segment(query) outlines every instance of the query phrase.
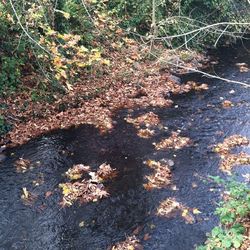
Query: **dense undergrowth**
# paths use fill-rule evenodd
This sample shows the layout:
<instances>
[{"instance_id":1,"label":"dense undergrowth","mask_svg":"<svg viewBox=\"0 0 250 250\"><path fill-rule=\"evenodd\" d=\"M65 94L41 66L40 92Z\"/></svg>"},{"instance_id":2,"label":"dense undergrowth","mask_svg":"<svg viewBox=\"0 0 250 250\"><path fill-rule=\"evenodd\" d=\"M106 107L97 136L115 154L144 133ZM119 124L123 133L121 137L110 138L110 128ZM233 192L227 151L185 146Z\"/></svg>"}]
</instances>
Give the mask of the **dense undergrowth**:
<instances>
[{"instance_id":1,"label":"dense undergrowth","mask_svg":"<svg viewBox=\"0 0 250 250\"><path fill-rule=\"evenodd\" d=\"M190 0L186 1L138 0L134 1L128 0L103 0L99 1L93 0L71 0L55 1L48 0L36 1L17 1L9 0L0 2L0 51L1 59L0 88L1 94L16 89L18 85L25 83L32 88L37 88L42 85L46 85L50 89L58 91L68 91L77 80L80 74L87 73L98 73L102 67L108 66L110 62L107 55L114 49L120 46L122 36L127 35L136 37L143 36L146 42L152 40L152 36L171 48L175 46L190 47L200 47L226 40L231 41L248 31L246 26L239 24L250 20L247 9L249 5L247 1L202 1ZM199 28L212 24L223 22L209 29L199 30ZM232 22L236 25L222 24L225 22ZM190 31L190 34L182 35Z\"/></svg>"}]
</instances>

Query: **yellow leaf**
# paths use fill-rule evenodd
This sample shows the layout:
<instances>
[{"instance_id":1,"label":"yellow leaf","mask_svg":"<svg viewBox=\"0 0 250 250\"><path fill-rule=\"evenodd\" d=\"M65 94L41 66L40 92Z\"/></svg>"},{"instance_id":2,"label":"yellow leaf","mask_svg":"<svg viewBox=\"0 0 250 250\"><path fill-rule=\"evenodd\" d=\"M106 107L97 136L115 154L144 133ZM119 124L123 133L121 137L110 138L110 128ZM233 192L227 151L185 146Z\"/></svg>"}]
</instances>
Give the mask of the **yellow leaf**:
<instances>
[{"instance_id":1,"label":"yellow leaf","mask_svg":"<svg viewBox=\"0 0 250 250\"><path fill-rule=\"evenodd\" d=\"M77 65L79 67L86 67L88 65L86 63L78 62Z\"/></svg>"},{"instance_id":2,"label":"yellow leaf","mask_svg":"<svg viewBox=\"0 0 250 250\"><path fill-rule=\"evenodd\" d=\"M193 209L193 214L200 214L202 212L200 211L196 208Z\"/></svg>"},{"instance_id":3,"label":"yellow leaf","mask_svg":"<svg viewBox=\"0 0 250 250\"><path fill-rule=\"evenodd\" d=\"M84 227L85 223L84 221L83 221L79 223L79 227Z\"/></svg>"},{"instance_id":4,"label":"yellow leaf","mask_svg":"<svg viewBox=\"0 0 250 250\"><path fill-rule=\"evenodd\" d=\"M26 198L26 200L29 196L29 192L28 192L26 187L24 187L23 189L22 187L24 198Z\"/></svg>"},{"instance_id":5,"label":"yellow leaf","mask_svg":"<svg viewBox=\"0 0 250 250\"><path fill-rule=\"evenodd\" d=\"M56 33L56 31L52 30L54 29L48 28L47 33L47 35L55 35Z\"/></svg>"},{"instance_id":6,"label":"yellow leaf","mask_svg":"<svg viewBox=\"0 0 250 250\"><path fill-rule=\"evenodd\" d=\"M60 75L66 79L67 79L67 75L65 70L60 70L59 73Z\"/></svg>"},{"instance_id":7,"label":"yellow leaf","mask_svg":"<svg viewBox=\"0 0 250 250\"><path fill-rule=\"evenodd\" d=\"M66 196L71 193L71 191L68 187L67 185L63 184L59 184L59 186L62 190L64 195Z\"/></svg>"},{"instance_id":8,"label":"yellow leaf","mask_svg":"<svg viewBox=\"0 0 250 250\"><path fill-rule=\"evenodd\" d=\"M188 209L184 209L182 213L183 218L184 217L188 215Z\"/></svg>"},{"instance_id":9,"label":"yellow leaf","mask_svg":"<svg viewBox=\"0 0 250 250\"><path fill-rule=\"evenodd\" d=\"M84 46L80 46L79 51L80 52L88 52L89 50L85 47Z\"/></svg>"},{"instance_id":10,"label":"yellow leaf","mask_svg":"<svg viewBox=\"0 0 250 250\"><path fill-rule=\"evenodd\" d=\"M102 62L103 66L104 65L110 66L110 61L106 59L103 59Z\"/></svg>"},{"instance_id":11,"label":"yellow leaf","mask_svg":"<svg viewBox=\"0 0 250 250\"><path fill-rule=\"evenodd\" d=\"M70 18L70 14L66 12L64 12L63 15L67 20Z\"/></svg>"},{"instance_id":12,"label":"yellow leaf","mask_svg":"<svg viewBox=\"0 0 250 250\"><path fill-rule=\"evenodd\" d=\"M135 248L131 245L130 244L127 248L129 249L127 250L135 250Z\"/></svg>"}]
</instances>

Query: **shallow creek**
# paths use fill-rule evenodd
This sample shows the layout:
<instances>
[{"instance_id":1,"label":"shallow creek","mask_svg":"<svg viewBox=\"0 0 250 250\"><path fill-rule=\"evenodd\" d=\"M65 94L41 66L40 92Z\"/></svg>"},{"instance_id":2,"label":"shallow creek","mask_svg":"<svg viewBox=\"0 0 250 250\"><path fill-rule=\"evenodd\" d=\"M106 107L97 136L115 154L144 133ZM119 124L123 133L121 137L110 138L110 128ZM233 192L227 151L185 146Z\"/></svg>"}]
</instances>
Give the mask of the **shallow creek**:
<instances>
[{"instance_id":1,"label":"shallow creek","mask_svg":"<svg viewBox=\"0 0 250 250\"><path fill-rule=\"evenodd\" d=\"M0 166L0 249L27 249L31 250L48 249L84 249L89 250L106 249L113 244L133 234L134 230L139 227L138 237L145 249L168 250L190 250L205 241L206 235L217 222L213 212L220 197L219 189L213 184L204 181L208 175L223 175L218 168L219 160L218 155L212 152L212 145L222 142L224 138L234 134L240 134L250 138L250 90L237 85L203 77L196 74L189 74L182 77L182 82L192 80L209 84L209 90L201 92L194 92L176 96L172 96L174 103L171 108L136 110L131 114L135 116L151 111L158 115L165 129L158 130L155 136L149 139L144 139L137 136L135 128L123 119L128 115L128 110L122 110L114 116L115 127L109 134L100 135L97 129L91 126L83 126L79 128L57 131L31 141L25 145L6 151L7 158ZM58 185L66 180L63 173L74 164L82 163L96 168L106 162L119 171L118 177L107 184L110 196L97 202L82 205L76 204L68 208L63 208L59 205L62 195ZM219 64L214 67L214 71L227 78L250 83L250 71L241 73L235 63L250 63L249 51L242 47L235 49L226 48L217 53ZM149 159L156 160L165 159L174 161L172 173L172 185L165 188L148 191L143 187L145 176L151 171L143 162ZM166 219L156 215L156 210L160 202L168 198L173 198L190 209L197 208L201 213L192 215L192 223L188 222L179 214ZM180 130L180 135L191 138L192 145L179 150L156 151L152 143L169 136L171 132ZM17 173L14 163L20 156L33 162L40 161L42 165L24 173ZM24 187L39 196L33 206L25 206L20 198ZM250 172L248 167L241 166L236 169L237 174L245 174ZM222 100L230 100L235 106L228 108L222 108ZM46 198L45 194L49 191L53 191L52 195ZM34 185L33 181L38 182L42 180L40 185ZM243 149L250 154L249 148Z\"/></svg>"}]
</instances>

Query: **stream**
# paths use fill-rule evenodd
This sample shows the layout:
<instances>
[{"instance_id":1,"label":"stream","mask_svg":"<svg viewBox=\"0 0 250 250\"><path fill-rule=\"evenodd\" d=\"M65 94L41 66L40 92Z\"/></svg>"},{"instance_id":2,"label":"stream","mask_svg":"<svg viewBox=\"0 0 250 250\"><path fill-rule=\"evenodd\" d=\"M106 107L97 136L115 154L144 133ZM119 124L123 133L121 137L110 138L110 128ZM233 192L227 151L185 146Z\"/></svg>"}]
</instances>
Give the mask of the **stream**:
<instances>
[{"instance_id":1,"label":"stream","mask_svg":"<svg viewBox=\"0 0 250 250\"><path fill-rule=\"evenodd\" d=\"M250 138L250 90L237 84L226 83L215 79L209 79L193 73L182 76L182 83L191 80L208 84L210 90L172 96L174 103L171 108L136 109L132 113L135 117L146 112L151 111L158 115L165 129L159 130L153 138L145 139L138 137L135 128L124 120L129 111L121 110L114 117L115 127L109 134L101 135L94 126L87 125L67 130L55 131L31 141L23 146L7 150L5 162L0 163L0 250L23 249L32 250L81 249L92 250L105 249L133 234L136 228L140 228L138 235L144 248L148 250L191 250L205 241L206 235L219 221L213 213L220 198L220 190L215 184L205 181L208 175L223 175L219 168L219 156L212 151L212 146L230 135L239 134ZM105 162L118 170L119 176L107 184L110 196L99 201L82 205L77 203L70 207L62 208L59 204L62 197L58 184L67 181L63 173L74 164L81 164L90 165L95 169ZM235 63L246 63L250 66L249 45L245 44L244 47L224 48L216 52L219 63L212 69L223 77L239 81L250 82L250 71L241 73ZM174 163L172 174L172 185L165 188L148 191L142 186L145 182L145 176L151 171L143 162L149 159L157 160L164 159L171 159ZM174 198L179 202L189 208L197 208L201 213L192 215L192 223L187 222L180 214L169 218L158 217L155 212L160 202L168 198ZM152 143L168 137L172 131L180 131L180 135L191 138L192 145L179 150L156 151ZM42 165L23 173L17 173L14 162L21 157L27 159L34 163L40 161ZM23 204L21 198L23 186L39 197L31 207ZM240 176L250 172L248 166L241 166L234 170ZM222 108L222 100L230 100L235 106L228 108ZM49 191L54 193L48 197L44 194ZM249 148L244 148L245 152L250 153Z\"/></svg>"}]
</instances>

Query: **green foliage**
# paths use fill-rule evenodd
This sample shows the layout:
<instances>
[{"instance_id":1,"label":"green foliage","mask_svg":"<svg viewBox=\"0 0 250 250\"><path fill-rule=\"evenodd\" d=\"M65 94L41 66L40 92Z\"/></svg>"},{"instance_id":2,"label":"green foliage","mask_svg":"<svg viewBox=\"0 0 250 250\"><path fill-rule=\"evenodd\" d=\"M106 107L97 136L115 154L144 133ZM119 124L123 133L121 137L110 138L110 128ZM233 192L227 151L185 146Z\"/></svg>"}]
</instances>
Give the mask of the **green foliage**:
<instances>
[{"instance_id":1,"label":"green foliage","mask_svg":"<svg viewBox=\"0 0 250 250\"><path fill-rule=\"evenodd\" d=\"M250 189L246 184L235 181L231 181L227 182L223 180L218 177L213 177L213 180L220 184L224 185L226 190L226 195L225 200L221 202L216 210L215 214L219 216L220 221L221 225L213 229L209 236L209 237L204 246L198 247L198 250L222 250L226 249L239 248L243 242L244 227L241 223L242 220L248 217L250 213Z\"/></svg>"},{"instance_id":2,"label":"green foliage","mask_svg":"<svg viewBox=\"0 0 250 250\"><path fill-rule=\"evenodd\" d=\"M9 131L10 128L6 122L3 116L1 114L0 116L0 136L4 134Z\"/></svg>"},{"instance_id":3,"label":"green foliage","mask_svg":"<svg viewBox=\"0 0 250 250\"><path fill-rule=\"evenodd\" d=\"M220 227L216 227L213 229L209 238L207 241L205 246L198 247L197 250L222 250L235 248L239 248L243 242L243 238L244 228L241 224L236 224L231 227L231 228L227 230Z\"/></svg>"},{"instance_id":4,"label":"green foliage","mask_svg":"<svg viewBox=\"0 0 250 250\"><path fill-rule=\"evenodd\" d=\"M150 0L139 0L135 1L131 0L116 0L112 1L109 1L109 6L108 4L109 9L113 11L119 18L121 18L120 23L122 27L129 29L136 29L144 32L149 30L150 29L151 21L151 17L152 1Z\"/></svg>"},{"instance_id":5,"label":"green foliage","mask_svg":"<svg viewBox=\"0 0 250 250\"><path fill-rule=\"evenodd\" d=\"M246 1L238 0L234 1L222 0L184 0L164 0L155 0L156 4L156 18L158 30L158 36L163 37L186 33L204 26L215 23L226 22L249 22L250 16L248 11L249 7L249 3ZM137 29L137 31L145 35L151 30L152 18L152 1L148 0L144 1L140 0L116 0L112 1L109 1L109 8L113 10L120 19L120 25L129 29ZM190 47L204 47L204 45L210 45L215 43L219 37L218 42L225 42L225 39L230 42L235 40L234 35L229 34L229 32L242 33L246 27L239 25L235 25L228 27L225 25L220 25L204 31L195 33L185 36L181 36L166 40L166 45L173 46L177 46L185 44ZM220 34L226 29L223 36Z\"/></svg>"},{"instance_id":6,"label":"green foliage","mask_svg":"<svg viewBox=\"0 0 250 250\"><path fill-rule=\"evenodd\" d=\"M0 91L2 91L6 89L12 89L16 88L19 82L21 74L20 71L20 66L21 64L19 59L15 57L9 57L3 56L0 60L0 66L1 70L0 73Z\"/></svg>"},{"instance_id":7,"label":"green foliage","mask_svg":"<svg viewBox=\"0 0 250 250\"><path fill-rule=\"evenodd\" d=\"M81 0L65 0L61 1L43 0L41 1L13 1L13 7L8 1L0 4L0 55L2 55L0 62L1 73L0 74L0 90L12 88L17 86L22 73L26 74L32 72L44 79L53 87L52 83L57 82L66 90L71 89L71 85L77 80L78 74L98 66L109 65L109 61L102 58L100 38L105 34L104 40L108 38L105 33L107 26L109 30L113 22L116 25L108 15L105 5L101 6L102 0L98 4L93 1L86 1L86 7ZM102 34L97 33L95 27L100 25L103 22L105 27L101 26L102 30ZM28 67L22 67L25 61L31 62ZM115 29L117 27L113 27L113 34Z\"/></svg>"},{"instance_id":8,"label":"green foliage","mask_svg":"<svg viewBox=\"0 0 250 250\"><path fill-rule=\"evenodd\" d=\"M17 87L21 76L27 73L24 64L31 61L29 65L32 69L27 70L43 77L52 87L55 82L67 91L77 79L82 71L86 72L109 65L108 60L103 59L102 48L118 40L121 32L117 32L120 27L145 35L150 38L152 26L152 0L72 0L55 1L51 0L32 1L12 1L13 6L10 5L10 1L0 1L0 90ZM249 21L249 14L246 9L249 5L247 1L207 0L189 0L185 1L177 0L156 0L156 11L157 35L161 37L182 34L211 23L228 21L232 22ZM226 27L223 26L184 36L163 40L169 46L178 46L183 45L197 47L201 45L214 43ZM227 28L225 32L241 32L243 27L235 25Z\"/></svg>"}]
</instances>

